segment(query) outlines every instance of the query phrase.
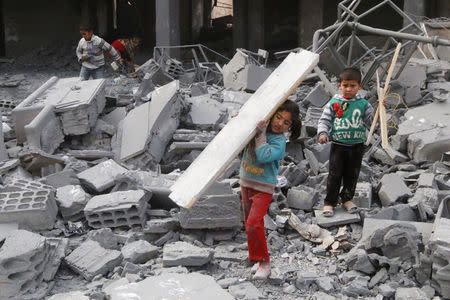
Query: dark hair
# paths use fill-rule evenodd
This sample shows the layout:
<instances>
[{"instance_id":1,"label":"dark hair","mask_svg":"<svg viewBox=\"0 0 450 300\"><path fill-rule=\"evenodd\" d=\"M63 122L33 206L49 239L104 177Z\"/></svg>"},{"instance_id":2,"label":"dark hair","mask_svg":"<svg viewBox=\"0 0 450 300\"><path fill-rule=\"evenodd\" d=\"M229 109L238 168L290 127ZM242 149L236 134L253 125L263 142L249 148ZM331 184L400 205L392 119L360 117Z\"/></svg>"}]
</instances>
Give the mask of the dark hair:
<instances>
[{"instance_id":1,"label":"dark hair","mask_svg":"<svg viewBox=\"0 0 450 300\"><path fill-rule=\"evenodd\" d=\"M292 124L289 130L290 134L289 138L291 141L296 139L300 136L302 124L300 118L299 106L295 102L290 100L286 100L276 111L274 115L278 112L289 112L291 115L291 120ZM256 157L255 148L255 138L253 138L246 147L249 157L254 161ZM270 133L271 126L269 121L267 129Z\"/></svg>"},{"instance_id":2,"label":"dark hair","mask_svg":"<svg viewBox=\"0 0 450 300\"><path fill-rule=\"evenodd\" d=\"M356 68L350 67L342 70L339 77L340 77L340 82L344 80L354 80L358 82L359 83L361 83L362 77L360 70Z\"/></svg>"},{"instance_id":3,"label":"dark hair","mask_svg":"<svg viewBox=\"0 0 450 300\"><path fill-rule=\"evenodd\" d=\"M93 31L93 26L89 23L82 23L81 25L80 23L79 30L82 31Z\"/></svg>"},{"instance_id":4,"label":"dark hair","mask_svg":"<svg viewBox=\"0 0 450 300\"><path fill-rule=\"evenodd\" d=\"M302 125L300 118L300 114L299 107L294 101L290 100L286 100L277 110L276 112L289 112L291 115L291 120L292 124L289 130L290 134L289 140L295 140L300 136Z\"/></svg>"}]
</instances>

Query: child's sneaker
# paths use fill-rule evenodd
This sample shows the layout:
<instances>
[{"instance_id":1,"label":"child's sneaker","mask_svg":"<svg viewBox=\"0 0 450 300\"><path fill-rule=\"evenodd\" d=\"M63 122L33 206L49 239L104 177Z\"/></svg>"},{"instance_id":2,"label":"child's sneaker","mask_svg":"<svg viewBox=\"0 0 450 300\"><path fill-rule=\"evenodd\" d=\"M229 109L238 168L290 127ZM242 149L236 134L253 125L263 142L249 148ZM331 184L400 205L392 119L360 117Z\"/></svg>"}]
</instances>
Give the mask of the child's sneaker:
<instances>
[{"instance_id":1,"label":"child's sneaker","mask_svg":"<svg viewBox=\"0 0 450 300\"><path fill-rule=\"evenodd\" d=\"M256 272L253 277L253 279L259 280L263 280L268 278L271 272L270 265L270 263L268 262L261 262Z\"/></svg>"}]
</instances>

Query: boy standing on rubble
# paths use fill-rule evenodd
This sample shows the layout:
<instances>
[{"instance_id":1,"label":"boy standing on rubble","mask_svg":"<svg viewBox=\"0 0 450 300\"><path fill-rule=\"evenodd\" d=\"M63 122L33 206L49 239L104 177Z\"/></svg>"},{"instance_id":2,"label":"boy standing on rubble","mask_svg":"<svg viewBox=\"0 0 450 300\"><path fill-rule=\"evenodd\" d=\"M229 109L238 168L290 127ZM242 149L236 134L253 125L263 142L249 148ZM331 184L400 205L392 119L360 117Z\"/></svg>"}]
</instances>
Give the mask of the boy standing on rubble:
<instances>
[{"instance_id":1,"label":"boy standing on rubble","mask_svg":"<svg viewBox=\"0 0 450 300\"><path fill-rule=\"evenodd\" d=\"M93 34L93 28L89 25L80 25L80 33L82 37L80 40L76 49L76 53L79 63L81 63L80 78L82 80L87 80L91 77L94 79L104 78L104 66L105 62L104 55L104 51L109 52L114 61L120 61L121 57L113 47L103 39Z\"/></svg>"},{"instance_id":2,"label":"boy standing on rubble","mask_svg":"<svg viewBox=\"0 0 450 300\"><path fill-rule=\"evenodd\" d=\"M258 123L256 136L245 148L242 153L240 171L240 180L242 204L244 215L245 228L247 236L248 251L249 255L249 261L255 263L256 271L253 279L266 279L270 274L270 261L265 234L264 221L264 217L272 200L272 196L276 185L279 166L280 161L284 158L286 143L285 133L290 131L290 140L297 139L300 133L301 126L301 122L299 118L299 108L295 102L287 100L277 110L269 122L262 121Z\"/></svg>"},{"instance_id":3,"label":"boy standing on rubble","mask_svg":"<svg viewBox=\"0 0 450 300\"><path fill-rule=\"evenodd\" d=\"M368 101L357 94L361 86L361 74L359 70L354 68L346 68L341 72L339 86L340 94L335 95L326 105L318 124L318 142L321 144L331 141L331 146L329 162L329 172L327 182L327 194L324 201L323 216L330 217L334 215L334 209L338 202L338 197L340 197L342 203L342 207L350 213L356 213L358 210L357 206L352 202L361 166L364 149L364 143L366 139L366 129L370 128L373 111L372 107ZM341 181L343 186L341 191Z\"/></svg>"}]
</instances>

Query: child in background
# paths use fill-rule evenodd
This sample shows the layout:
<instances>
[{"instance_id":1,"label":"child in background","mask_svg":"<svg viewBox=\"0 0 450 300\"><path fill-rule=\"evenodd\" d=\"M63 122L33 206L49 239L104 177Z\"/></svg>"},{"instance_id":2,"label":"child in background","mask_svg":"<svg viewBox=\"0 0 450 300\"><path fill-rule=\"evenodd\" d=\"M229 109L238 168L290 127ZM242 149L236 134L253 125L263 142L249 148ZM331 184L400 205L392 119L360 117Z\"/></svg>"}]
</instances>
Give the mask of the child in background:
<instances>
[{"instance_id":1,"label":"child in background","mask_svg":"<svg viewBox=\"0 0 450 300\"><path fill-rule=\"evenodd\" d=\"M104 78L104 70L103 70L105 62L104 55L104 51L108 51L114 61L120 61L121 57L113 47L103 39L93 34L93 28L89 25L80 25L80 33L82 37L80 40L76 49L76 53L78 60L81 65L80 76L81 80L87 80L91 77L94 79Z\"/></svg>"},{"instance_id":2,"label":"child in background","mask_svg":"<svg viewBox=\"0 0 450 300\"><path fill-rule=\"evenodd\" d=\"M112 42L111 46L119 53L127 71L127 73L131 73L135 71L134 57L139 46L142 40L138 37L134 37L127 39L117 39Z\"/></svg>"},{"instance_id":3,"label":"child in background","mask_svg":"<svg viewBox=\"0 0 450 300\"><path fill-rule=\"evenodd\" d=\"M291 140L297 139L300 134L301 124L298 105L292 101L288 100L279 107L269 123L264 121L258 123L256 136L246 147L243 152L240 170L240 176L241 194L249 256L249 261L259 264L253 279L266 279L270 274L270 261L265 234L264 219L272 199L273 192L277 183L277 177L280 162L285 155L286 140L285 133L289 131Z\"/></svg>"},{"instance_id":4,"label":"child in background","mask_svg":"<svg viewBox=\"0 0 450 300\"><path fill-rule=\"evenodd\" d=\"M366 139L366 129L370 128L373 111L373 108L367 100L359 97L358 92L361 87L361 74L359 70L354 68L346 68L341 72L339 85L340 93L334 96L326 105L318 124L318 140L320 145L332 141L329 162L329 171L327 183L327 194L324 201L323 216L330 217L334 215L334 209L338 202L339 195L343 206L349 213L355 213L359 210L352 201L354 195L362 161L364 149L364 143ZM341 185L341 181L343 186L342 191L340 191Z\"/></svg>"}]
</instances>

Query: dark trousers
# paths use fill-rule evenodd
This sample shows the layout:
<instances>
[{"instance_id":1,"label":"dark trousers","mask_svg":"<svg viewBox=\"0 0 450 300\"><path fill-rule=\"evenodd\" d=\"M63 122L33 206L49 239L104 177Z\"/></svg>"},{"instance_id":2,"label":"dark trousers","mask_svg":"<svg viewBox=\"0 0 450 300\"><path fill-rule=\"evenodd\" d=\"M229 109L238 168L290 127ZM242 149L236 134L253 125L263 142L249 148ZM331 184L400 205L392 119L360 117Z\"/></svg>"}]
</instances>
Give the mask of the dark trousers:
<instances>
[{"instance_id":1,"label":"dark trousers","mask_svg":"<svg viewBox=\"0 0 450 300\"><path fill-rule=\"evenodd\" d=\"M329 172L327 182L327 194L323 204L327 205L336 206L338 202L338 197L340 196L342 203L352 200L355 192L361 166L364 149L364 144L357 144L349 146L332 143L330 151L329 168ZM343 186L340 193L341 182Z\"/></svg>"}]
</instances>

